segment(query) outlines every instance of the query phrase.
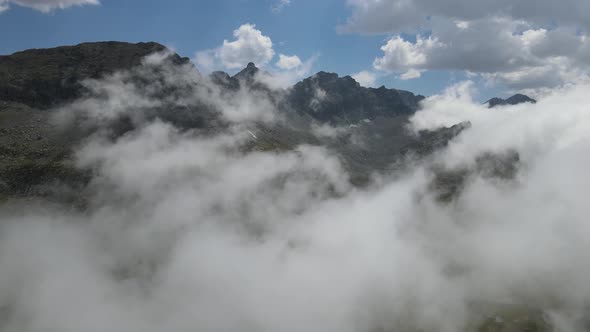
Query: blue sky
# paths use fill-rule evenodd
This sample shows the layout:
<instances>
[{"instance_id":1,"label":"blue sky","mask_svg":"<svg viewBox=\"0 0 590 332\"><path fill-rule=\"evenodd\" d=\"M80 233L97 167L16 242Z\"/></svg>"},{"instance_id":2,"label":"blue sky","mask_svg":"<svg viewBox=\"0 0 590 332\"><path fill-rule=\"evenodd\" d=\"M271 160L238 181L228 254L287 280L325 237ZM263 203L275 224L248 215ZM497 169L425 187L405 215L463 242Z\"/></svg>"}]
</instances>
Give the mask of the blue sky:
<instances>
[{"instance_id":1,"label":"blue sky","mask_svg":"<svg viewBox=\"0 0 590 332\"><path fill-rule=\"evenodd\" d=\"M292 0L278 12L271 10L278 0L234 0L200 1L176 0L168 1L101 0L99 5L74 6L69 8L52 10L47 13L14 4L0 15L0 54L9 54L23 49L50 47L90 41L116 40L133 42L154 41L173 47L182 56L194 57L197 51L217 48L226 40L230 41L234 39L232 32L245 23L255 24L257 29L272 40L275 56L269 64L275 63L279 53L298 56L302 61L316 56L309 74L321 70L335 72L341 75L351 75L365 69L377 75L375 86L384 85L391 88L405 89L425 95L431 95L439 92L449 85L465 80L468 76L461 66L452 65L420 69L422 73L420 78L405 80L399 78L403 71L376 70L373 66L374 59L385 55L380 48L397 35L402 36L404 44L399 43L393 46L416 46L416 33L404 34L405 27L376 33L355 28L360 31L339 32L337 27L345 25L357 9L351 4L362 0L345 1L341 0ZM468 75L474 81L478 91L477 98L483 101L494 95L506 96L515 89L499 84L490 84L482 75ZM423 29L420 34L426 38L432 33ZM401 68L398 63L391 68Z\"/></svg>"}]
</instances>

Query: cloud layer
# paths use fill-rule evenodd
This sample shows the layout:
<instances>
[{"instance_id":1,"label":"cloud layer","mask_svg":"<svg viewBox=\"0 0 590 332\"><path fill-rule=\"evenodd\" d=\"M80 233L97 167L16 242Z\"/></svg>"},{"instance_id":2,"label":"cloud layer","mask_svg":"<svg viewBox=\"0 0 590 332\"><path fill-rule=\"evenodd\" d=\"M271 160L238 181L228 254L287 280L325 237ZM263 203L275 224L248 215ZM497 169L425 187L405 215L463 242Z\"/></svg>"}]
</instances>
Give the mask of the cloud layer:
<instances>
[{"instance_id":1,"label":"cloud layer","mask_svg":"<svg viewBox=\"0 0 590 332\"><path fill-rule=\"evenodd\" d=\"M76 150L75 167L92 171L85 211L28 201L0 203L0 248L0 329L10 331L231 331L331 331L346 332L387 330L462 331L502 308L511 307L529 317L539 312L558 329L576 331L586 327L590 269L584 263L590 250L588 217L590 125L588 114L590 85L579 85L559 90L536 103L490 109L472 101L470 82L450 87L442 94L426 99L422 110L411 119L416 131L469 121L473 124L441 151L392 177L386 176L366 189L353 189L338 157L326 148L305 146L282 152L244 151L243 145L257 139L245 129L261 119L249 112L276 104L248 90L222 95L193 71L157 67L163 56L152 56L139 71L114 74L106 79L86 82L90 95L63 110L91 121L99 130ZM196 101L215 106L230 123L208 133L179 127L150 112L161 108L162 114L195 115L189 106ZM440 203L432 189L433 167L473 170L459 194L451 203ZM473 165L482 153L500 153L510 150L519 154L518 171L514 179L488 178ZM123 115L133 118L134 129L121 136L109 135L111 120ZM160 99L163 85L181 88ZM195 80L202 88L190 89Z\"/></svg>"}]
</instances>

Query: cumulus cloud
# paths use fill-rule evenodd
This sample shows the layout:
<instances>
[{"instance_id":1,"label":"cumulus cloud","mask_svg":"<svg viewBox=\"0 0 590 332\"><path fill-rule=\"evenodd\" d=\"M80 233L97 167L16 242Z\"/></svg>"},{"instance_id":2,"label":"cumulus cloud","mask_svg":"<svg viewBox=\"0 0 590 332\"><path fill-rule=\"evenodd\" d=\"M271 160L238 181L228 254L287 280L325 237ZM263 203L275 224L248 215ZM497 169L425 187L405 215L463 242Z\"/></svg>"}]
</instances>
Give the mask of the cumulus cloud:
<instances>
[{"instance_id":1,"label":"cumulus cloud","mask_svg":"<svg viewBox=\"0 0 590 332\"><path fill-rule=\"evenodd\" d=\"M442 70L463 71L480 75L492 82L497 82L516 90L527 88L551 87L587 78L587 61L588 38L572 29L561 27L550 30L542 28L534 28L527 24L502 18L492 18L460 23L434 18L431 21L432 33L426 37L418 35L415 41L411 42L399 36L395 36L382 46L383 56L376 58L373 64L376 69L396 73L414 73L406 78L415 78L420 71L433 70Z\"/></svg>"},{"instance_id":2,"label":"cumulus cloud","mask_svg":"<svg viewBox=\"0 0 590 332\"><path fill-rule=\"evenodd\" d=\"M230 41L224 40L223 44L218 48L200 51L195 54L194 60L198 67L206 72L210 72L216 69L242 69L250 62L254 63L258 66L263 68L271 62L274 57L275 52L271 38L265 35L252 24L244 24L234 31L235 41ZM303 62L297 55L291 55L279 54L279 58L275 64L275 68L265 68L266 70L260 72L257 78L277 87L286 87L292 84L297 80L308 74L318 55L312 56Z\"/></svg>"},{"instance_id":3,"label":"cumulus cloud","mask_svg":"<svg viewBox=\"0 0 590 332\"><path fill-rule=\"evenodd\" d=\"M375 86L377 77L375 73L368 71L364 70L351 75L361 86L368 87L373 87Z\"/></svg>"},{"instance_id":4,"label":"cumulus cloud","mask_svg":"<svg viewBox=\"0 0 590 332\"><path fill-rule=\"evenodd\" d=\"M48 13L54 10L59 9L64 9L75 6L90 5L98 5L100 4L99 0L0 0L0 13L10 8L10 4L14 4L19 6L31 8L40 11L44 13Z\"/></svg>"},{"instance_id":5,"label":"cumulus cloud","mask_svg":"<svg viewBox=\"0 0 590 332\"><path fill-rule=\"evenodd\" d=\"M206 70L222 67L229 69L240 69L245 67L249 62L253 62L261 66L268 64L273 58L275 54L272 41L270 37L263 35L261 31L257 29L255 25L247 23L242 25L232 33L236 39L232 41L224 40L222 45L218 48L200 51L195 54L195 62L201 67Z\"/></svg>"},{"instance_id":6,"label":"cumulus cloud","mask_svg":"<svg viewBox=\"0 0 590 332\"><path fill-rule=\"evenodd\" d=\"M391 39L384 45L380 48L385 53L383 57L375 59L373 66L378 70L391 71L401 71L418 68L425 65L428 61L429 52L433 49L440 47L440 43L436 40L431 38L424 39L419 36L414 44L407 41L398 36Z\"/></svg>"},{"instance_id":7,"label":"cumulus cloud","mask_svg":"<svg viewBox=\"0 0 590 332\"><path fill-rule=\"evenodd\" d=\"M263 65L267 64L274 56L273 44L271 40L268 36L264 36L260 30L256 29L255 25L251 24L244 24L232 32L236 40L232 41L224 40L222 46L217 50L218 56L226 68L242 68L249 62L254 62Z\"/></svg>"},{"instance_id":8,"label":"cumulus cloud","mask_svg":"<svg viewBox=\"0 0 590 332\"><path fill-rule=\"evenodd\" d=\"M283 54L279 54L279 59L276 64L279 68L287 70L290 70L299 67L302 63L299 57L295 55L291 56L288 56Z\"/></svg>"},{"instance_id":9,"label":"cumulus cloud","mask_svg":"<svg viewBox=\"0 0 590 332\"><path fill-rule=\"evenodd\" d=\"M464 71L482 76L492 83L500 83L513 90L544 88L587 79L589 73L588 40L588 21L580 13L590 10L588 1L570 0L565 4L558 4L552 1L520 1L516 4L512 1L473 1L455 0L443 1L421 0L416 1L396 0L367 1L363 0L351 0L347 2L353 10L347 24L340 27L340 31L376 34L396 34L382 46L383 56L376 58L373 65L377 69L401 74L402 79L417 78L419 72L429 70ZM406 38L399 36L400 31L414 34L417 38Z\"/></svg>"}]
</instances>

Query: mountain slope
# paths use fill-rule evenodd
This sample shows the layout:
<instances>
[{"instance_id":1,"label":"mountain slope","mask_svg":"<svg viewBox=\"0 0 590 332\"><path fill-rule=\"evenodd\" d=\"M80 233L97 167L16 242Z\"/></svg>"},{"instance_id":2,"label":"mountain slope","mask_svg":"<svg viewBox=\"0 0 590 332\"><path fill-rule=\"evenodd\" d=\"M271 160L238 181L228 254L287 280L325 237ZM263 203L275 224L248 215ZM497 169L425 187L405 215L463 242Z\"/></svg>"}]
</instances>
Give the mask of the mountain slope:
<instances>
[{"instance_id":1,"label":"mountain slope","mask_svg":"<svg viewBox=\"0 0 590 332\"><path fill-rule=\"evenodd\" d=\"M166 47L160 44L152 42L136 44L110 41L89 43L46 49L35 49L19 52L6 56L0 56L0 100L8 102L18 102L32 107L45 108L79 97L82 92L81 80L92 78L98 78L118 70L126 69L140 65L143 57L156 52L168 51ZM176 64L189 63L188 58L182 58L175 54L172 59Z\"/></svg>"}]
</instances>

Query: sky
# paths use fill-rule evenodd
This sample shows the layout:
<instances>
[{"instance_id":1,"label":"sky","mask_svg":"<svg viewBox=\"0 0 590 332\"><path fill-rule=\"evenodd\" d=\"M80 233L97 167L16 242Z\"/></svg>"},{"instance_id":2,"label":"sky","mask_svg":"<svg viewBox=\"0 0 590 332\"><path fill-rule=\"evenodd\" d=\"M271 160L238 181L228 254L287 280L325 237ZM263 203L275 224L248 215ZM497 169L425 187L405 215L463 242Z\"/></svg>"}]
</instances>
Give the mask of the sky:
<instances>
[{"instance_id":1,"label":"sky","mask_svg":"<svg viewBox=\"0 0 590 332\"><path fill-rule=\"evenodd\" d=\"M494 96L506 97L517 91L539 96L554 88L587 79L590 60L590 40L587 36L590 21L584 13L590 12L590 2L583 0L565 0L559 3L547 0L321 0L234 0L200 1L178 0L162 1L98 0L0 0L0 54L10 54L19 50L75 44L82 42L112 40L135 42L156 41L193 60L201 71L223 70L234 73L251 61L267 70L289 78L293 82L321 70L352 76L365 86L406 89L427 96L441 92L446 87L467 79L473 81L475 99L484 101Z\"/></svg>"}]
</instances>

